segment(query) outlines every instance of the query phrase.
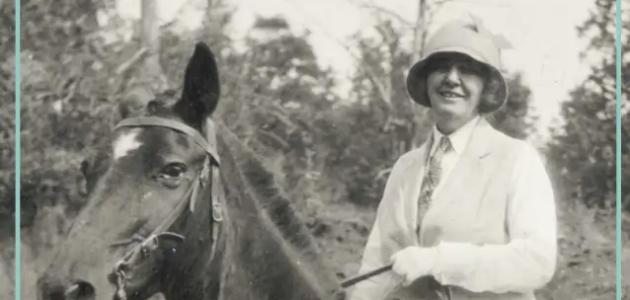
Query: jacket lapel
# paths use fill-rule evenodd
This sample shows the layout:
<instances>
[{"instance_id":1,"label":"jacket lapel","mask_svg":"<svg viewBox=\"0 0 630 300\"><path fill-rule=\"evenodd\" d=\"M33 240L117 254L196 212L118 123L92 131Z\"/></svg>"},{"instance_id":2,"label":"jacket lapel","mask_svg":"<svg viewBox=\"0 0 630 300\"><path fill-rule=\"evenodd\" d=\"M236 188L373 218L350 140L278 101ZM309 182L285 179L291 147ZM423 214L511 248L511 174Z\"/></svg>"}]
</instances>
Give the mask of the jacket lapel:
<instances>
[{"instance_id":1,"label":"jacket lapel","mask_svg":"<svg viewBox=\"0 0 630 300\"><path fill-rule=\"evenodd\" d=\"M462 201L477 201L482 195L487 181L490 177L489 170L487 162L492 153L492 141L496 132L484 118L481 118L474 130L464 151L446 181L444 186L436 196L430 208L425 215L422 225L421 244L426 245L433 244L443 232L433 232L433 229L448 229L448 225L457 223L462 220L462 216L451 208L460 207L464 204ZM442 224L442 226L432 226L438 223Z\"/></svg>"}]
</instances>

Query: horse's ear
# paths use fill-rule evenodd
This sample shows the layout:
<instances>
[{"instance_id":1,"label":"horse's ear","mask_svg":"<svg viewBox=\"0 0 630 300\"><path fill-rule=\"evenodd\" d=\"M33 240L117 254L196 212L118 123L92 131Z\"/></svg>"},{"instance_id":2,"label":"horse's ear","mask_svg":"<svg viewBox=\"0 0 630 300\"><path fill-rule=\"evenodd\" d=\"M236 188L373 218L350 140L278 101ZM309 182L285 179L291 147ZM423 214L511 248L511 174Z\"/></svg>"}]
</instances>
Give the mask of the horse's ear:
<instances>
[{"instance_id":1,"label":"horse's ear","mask_svg":"<svg viewBox=\"0 0 630 300\"><path fill-rule=\"evenodd\" d=\"M174 106L174 111L188 124L196 128L200 128L204 121L215 109L219 99L220 93L220 85L217 65L213 54L207 45L203 43L198 43L191 58L188 63L185 74L183 90L181 98Z\"/></svg>"}]
</instances>

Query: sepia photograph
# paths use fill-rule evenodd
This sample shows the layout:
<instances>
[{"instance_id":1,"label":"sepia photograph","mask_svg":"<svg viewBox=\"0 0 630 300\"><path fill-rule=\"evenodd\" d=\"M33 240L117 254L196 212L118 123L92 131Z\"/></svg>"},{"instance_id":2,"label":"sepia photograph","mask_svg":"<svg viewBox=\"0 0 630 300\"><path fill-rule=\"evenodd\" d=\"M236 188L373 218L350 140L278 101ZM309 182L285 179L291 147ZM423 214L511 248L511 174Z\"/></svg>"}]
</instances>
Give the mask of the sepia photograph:
<instances>
[{"instance_id":1,"label":"sepia photograph","mask_svg":"<svg viewBox=\"0 0 630 300\"><path fill-rule=\"evenodd\" d=\"M0 298L31 300L332 299L337 300L478 299L515 300L614 299L616 291L616 158L622 162L621 182L630 182L630 75L622 75L621 110L617 112L615 86L615 0L107 0L60 1L22 0L20 6L20 106L15 101L15 2L0 0L0 169ZM623 189L621 210L623 274L630 274L630 193ZM20 275L15 279L15 159L20 156ZM630 12L622 9L622 70L630 53ZM616 157L616 113L621 114L621 157ZM20 110L20 149L15 149L15 108ZM630 281L623 280L623 299L629 299Z\"/></svg>"}]
</instances>

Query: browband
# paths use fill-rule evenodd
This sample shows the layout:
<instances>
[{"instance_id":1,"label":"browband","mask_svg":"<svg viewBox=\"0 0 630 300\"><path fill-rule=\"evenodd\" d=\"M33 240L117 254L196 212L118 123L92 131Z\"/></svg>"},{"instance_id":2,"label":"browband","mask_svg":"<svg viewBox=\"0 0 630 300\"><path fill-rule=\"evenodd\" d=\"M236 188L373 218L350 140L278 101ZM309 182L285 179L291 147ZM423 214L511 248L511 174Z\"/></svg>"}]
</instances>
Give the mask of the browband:
<instances>
[{"instance_id":1,"label":"browband","mask_svg":"<svg viewBox=\"0 0 630 300\"><path fill-rule=\"evenodd\" d=\"M137 127L150 126L167 127L182 132L190 137L206 152L211 156L218 165L220 164L218 153L216 147L216 143L210 143L195 129L180 122L160 117L148 116L142 116L140 117L134 117L121 120L114 128L117 129L124 127ZM212 127L211 119L207 119L207 126Z\"/></svg>"}]
</instances>

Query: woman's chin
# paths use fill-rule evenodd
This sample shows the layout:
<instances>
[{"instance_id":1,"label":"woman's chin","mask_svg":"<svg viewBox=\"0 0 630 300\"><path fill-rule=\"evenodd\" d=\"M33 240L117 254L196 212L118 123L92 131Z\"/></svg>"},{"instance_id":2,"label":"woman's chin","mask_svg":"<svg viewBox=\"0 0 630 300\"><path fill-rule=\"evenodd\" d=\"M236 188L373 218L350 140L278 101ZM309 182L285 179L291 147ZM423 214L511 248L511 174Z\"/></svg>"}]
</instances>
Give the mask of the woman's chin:
<instances>
[{"instance_id":1,"label":"woman's chin","mask_svg":"<svg viewBox=\"0 0 630 300\"><path fill-rule=\"evenodd\" d=\"M457 102L453 101L455 102L442 102L438 105L433 107L433 109L439 118L444 118L448 119L456 117L462 114L461 102Z\"/></svg>"}]
</instances>

